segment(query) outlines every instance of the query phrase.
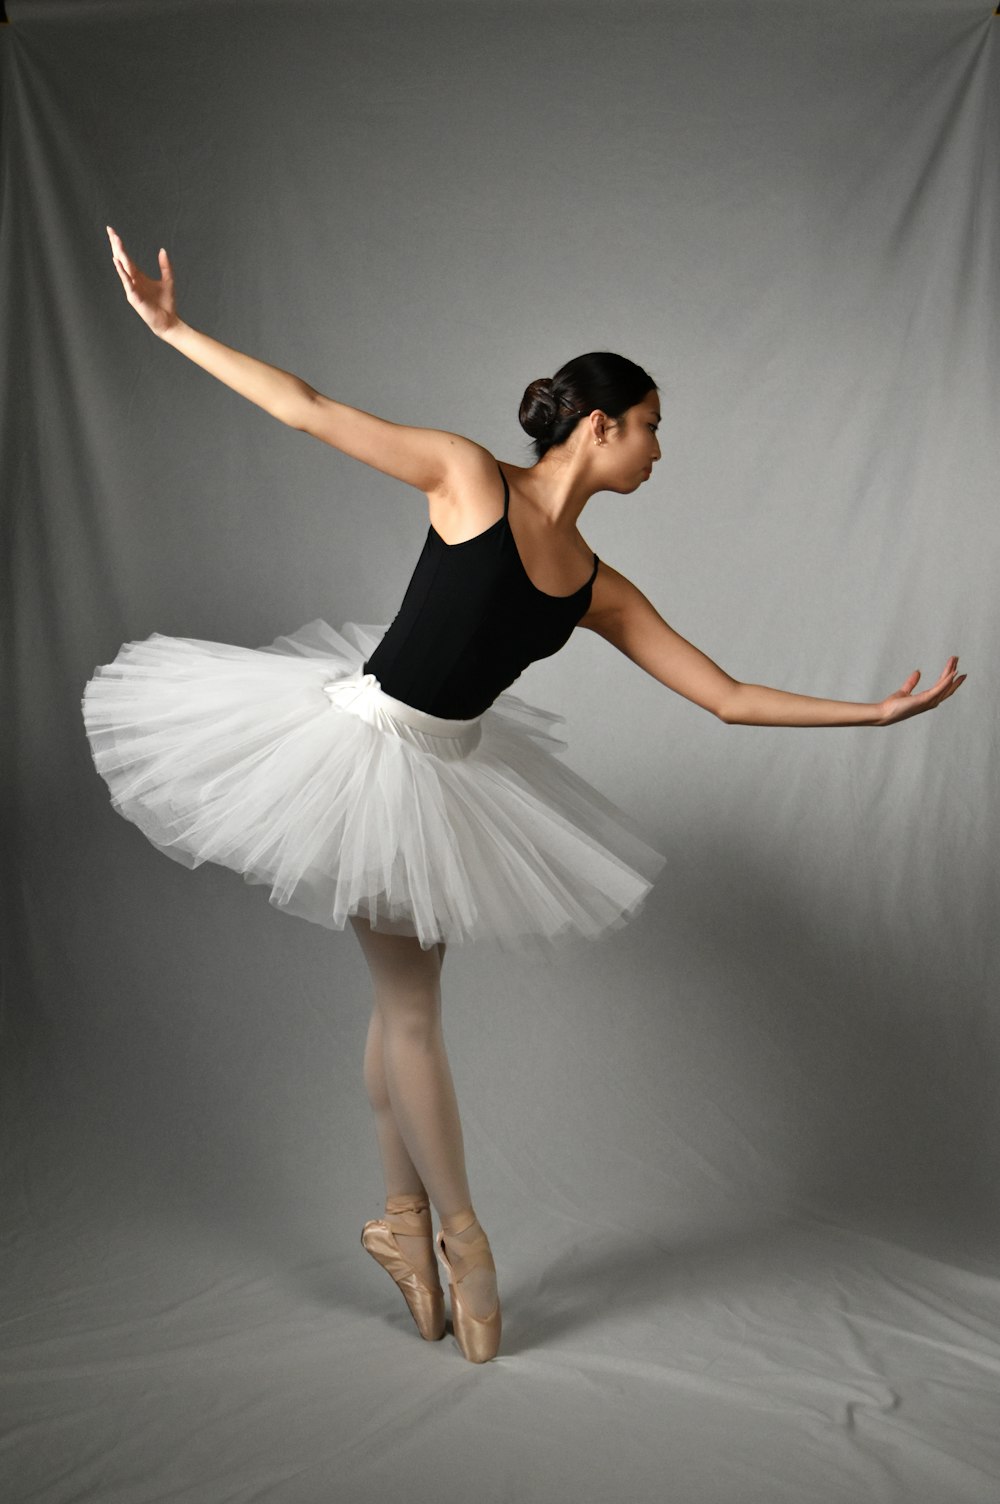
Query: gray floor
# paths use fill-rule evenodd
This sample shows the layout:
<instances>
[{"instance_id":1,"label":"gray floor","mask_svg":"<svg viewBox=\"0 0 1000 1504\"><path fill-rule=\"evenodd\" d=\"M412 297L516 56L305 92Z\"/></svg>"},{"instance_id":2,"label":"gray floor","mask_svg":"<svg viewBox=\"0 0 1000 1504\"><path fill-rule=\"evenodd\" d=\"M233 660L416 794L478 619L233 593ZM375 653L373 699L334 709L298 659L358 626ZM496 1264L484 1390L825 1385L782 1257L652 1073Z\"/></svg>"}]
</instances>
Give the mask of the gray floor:
<instances>
[{"instance_id":1,"label":"gray floor","mask_svg":"<svg viewBox=\"0 0 1000 1504\"><path fill-rule=\"evenodd\" d=\"M903 1500L910 1504L986 1504L1000 1493L1000 1263L960 1249L958 1231L880 1236L807 1218L699 1227L606 1226L582 1214L501 1220L494 1233L505 1297L505 1337L499 1359L478 1368L464 1362L449 1332L441 1344L423 1344L388 1279L361 1251L356 1228L331 1224L327 1251L296 1264L289 1249L255 1247L250 1233L147 1212L97 1222L70 1189L60 1214L30 1214L9 1234L5 1260L8 1306L2 1361L4 1432L1 1496L13 1504L265 1501L488 1500L674 1501L678 1504L789 1504Z\"/></svg>"}]
</instances>

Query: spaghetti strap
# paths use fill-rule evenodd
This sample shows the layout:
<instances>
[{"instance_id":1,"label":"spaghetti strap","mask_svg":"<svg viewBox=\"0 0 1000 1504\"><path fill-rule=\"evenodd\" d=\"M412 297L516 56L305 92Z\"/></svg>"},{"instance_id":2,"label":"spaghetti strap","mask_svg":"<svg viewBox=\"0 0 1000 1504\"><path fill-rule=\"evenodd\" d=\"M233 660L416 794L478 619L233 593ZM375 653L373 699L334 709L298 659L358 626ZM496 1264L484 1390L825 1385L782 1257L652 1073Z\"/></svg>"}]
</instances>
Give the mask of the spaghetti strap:
<instances>
[{"instance_id":1,"label":"spaghetti strap","mask_svg":"<svg viewBox=\"0 0 1000 1504\"><path fill-rule=\"evenodd\" d=\"M507 479L498 461L497 463L499 472L504 486L504 502L503 519L507 522L509 512L510 490ZM595 551L593 555L594 562L592 572L588 580L575 594L579 594L593 584L598 572L600 562L599 557ZM571 599L572 597L557 597L552 599Z\"/></svg>"},{"instance_id":2,"label":"spaghetti strap","mask_svg":"<svg viewBox=\"0 0 1000 1504\"><path fill-rule=\"evenodd\" d=\"M503 516L505 520L508 516L510 493L509 486L505 475L498 461L498 468L504 487L504 507Z\"/></svg>"}]
</instances>

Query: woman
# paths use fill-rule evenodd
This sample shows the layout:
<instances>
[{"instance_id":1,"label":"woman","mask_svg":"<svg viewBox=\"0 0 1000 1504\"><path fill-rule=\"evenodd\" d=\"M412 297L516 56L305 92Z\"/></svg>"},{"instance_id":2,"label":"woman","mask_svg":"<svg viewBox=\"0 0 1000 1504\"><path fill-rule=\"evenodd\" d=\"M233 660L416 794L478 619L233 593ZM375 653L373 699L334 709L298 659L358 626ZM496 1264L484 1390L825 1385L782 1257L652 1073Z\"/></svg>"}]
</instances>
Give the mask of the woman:
<instances>
[{"instance_id":1,"label":"woman","mask_svg":"<svg viewBox=\"0 0 1000 1504\"><path fill-rule=\"evenodd\" d=\"M597 632L656 679L728 723L785 726L888 725L941 704L963 680L952 657L932 689L915 694L918 672L878 705L831 701L738 682L670 628L638 589L589 550L576 524L596 491L635 492L660 458L656 383L636 364L605 352L581 357L527 388L519 417L536 444L533 466L501 465L482 446L455 434L393 424L325 397L294 376L234 350L187 326L177 315L170 262L161 249L159 281L143 275L109 226L114 262L128 301L156 335L273 416L426 493L431 527L400 611L388 630L316 623L259 650L159 636L128 645L88 683L82 703L94 757L118 808L168 854L189 865L212 859L270 886L272 903L334 929L353 923L371 972L375 997L363 1063L385 1177L386 1215L365 1225L361 1242L399 1286L423 1338L444 1335L444 1302L434 1254L448 1273L454 1332L464 1357L479 1363L497 1354L502 1329L494 1263L469 1192L458 1108L441 1030L440 974L446 943L485 936L507 943L604 933L631 917L663 862L623 814L554 758L550 716L506 692L527 663L559 650L577 624ZM431 1202L441 1225L432 1239Z\"/></svg>"}]
</instances>

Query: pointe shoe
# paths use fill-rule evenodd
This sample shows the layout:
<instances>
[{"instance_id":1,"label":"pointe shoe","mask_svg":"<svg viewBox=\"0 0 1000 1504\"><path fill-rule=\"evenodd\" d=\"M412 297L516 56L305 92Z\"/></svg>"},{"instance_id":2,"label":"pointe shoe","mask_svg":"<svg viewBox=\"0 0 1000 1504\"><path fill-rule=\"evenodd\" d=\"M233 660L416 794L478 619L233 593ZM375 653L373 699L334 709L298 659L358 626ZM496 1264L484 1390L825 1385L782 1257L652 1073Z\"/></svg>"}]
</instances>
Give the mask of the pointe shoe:
<instances>
[{"instance_id":1,"label":"pointe shoe","mask_svg":"<svg viewBox=\"0 0 1000 1504\"><path fill-rule=\"evenodd\" d=\"M444 1292L435 1276L435 1285L428 1285L421 1270L417 1269L401 1251L394 1233L412 1236L430 1233L430 1207L416 1198L387 1198L387 1210L384 1218L369 1221L364 1224L361 1241L367 1252L388 1272L400 1289L420 1334L426 1341L440 1340L445 1334Z\"/></svg>"},{"instance_id":2,"label":"pointe shoe","mask_svg":"<svg viewBox=\"0 0 1000 1504\"><path fill-rule=\"evenodd\" d=\"M463 1279L474 1266L494 1268L489 1242L481 1227L476 1238L465 1241L453 1236L476 1221L474 1212L464 1225L452 1230L451 1242L443 1228L436 1234L435 1243L438 1256L448 1275L454 1334L464 1358L474 1363L486 1362L497 1355L501 1334L501 1314L499 1297L492 1312L487 1317L477 1317L463 1304L459 1287Z\"/></svg>"}]
</instances>

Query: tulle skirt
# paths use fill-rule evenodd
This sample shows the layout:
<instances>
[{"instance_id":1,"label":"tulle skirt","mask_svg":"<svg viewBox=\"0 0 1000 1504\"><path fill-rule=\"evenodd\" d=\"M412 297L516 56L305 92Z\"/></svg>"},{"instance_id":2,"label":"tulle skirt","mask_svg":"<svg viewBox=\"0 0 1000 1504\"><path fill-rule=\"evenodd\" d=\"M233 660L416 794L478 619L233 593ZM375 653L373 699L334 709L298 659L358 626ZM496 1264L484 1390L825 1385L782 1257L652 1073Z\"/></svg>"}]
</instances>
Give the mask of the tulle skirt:
<instances>
[{"instance_id":1,"label":"tulle skirt","mask_svg":"<svg viewBox=\"0 0 1000 1504\"><path fill-rule=\"evenodd\" d=\"M623 925L637 911L665 859L644 841L636 823L559 760L564 746L551 729L560 718L505 692L480 718L449 722L389 697L362 667L385 629L346 624L341 632L317 621L260 649L158 634L127 645L85 685L82 710L95 765L111 791L112 805L165 853L190 868L209 860L240 872L248 882L268 885L274 906L329 928L342 929L350 916L360 916L379 931L417 936L422 946L488 939L510 947L576 935L595 938Z\"/></svg>"}]
</instances>

